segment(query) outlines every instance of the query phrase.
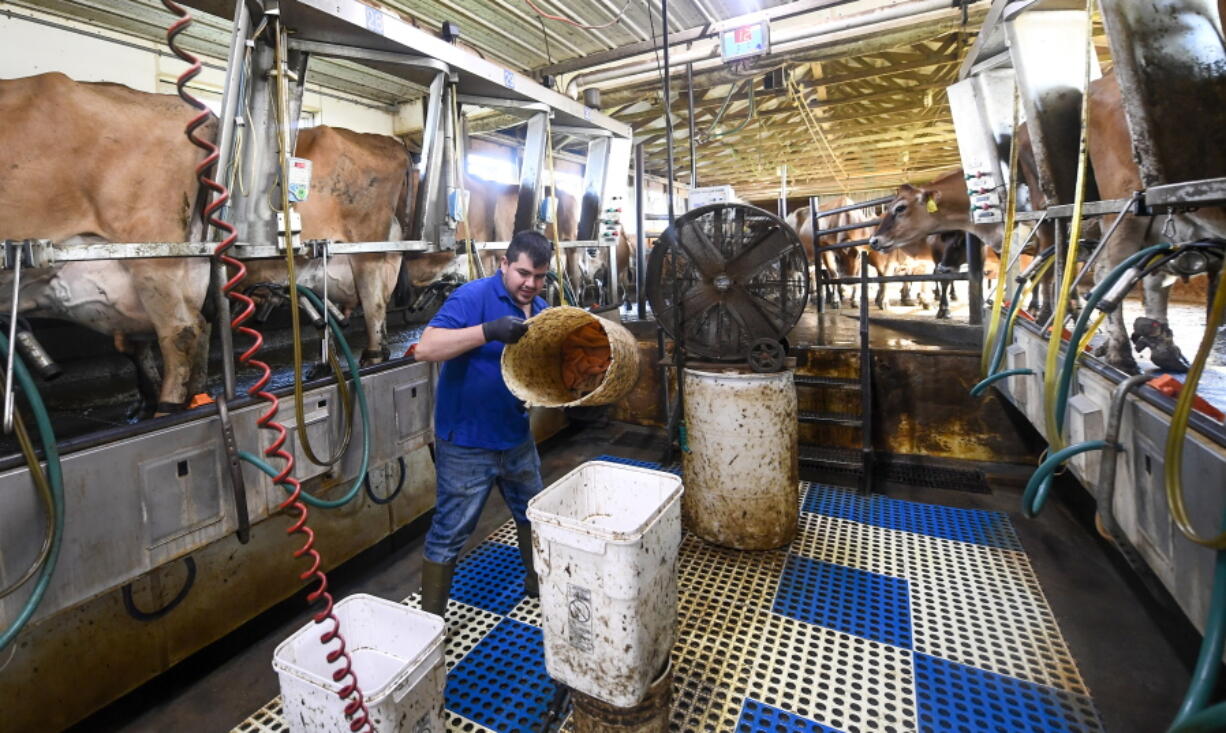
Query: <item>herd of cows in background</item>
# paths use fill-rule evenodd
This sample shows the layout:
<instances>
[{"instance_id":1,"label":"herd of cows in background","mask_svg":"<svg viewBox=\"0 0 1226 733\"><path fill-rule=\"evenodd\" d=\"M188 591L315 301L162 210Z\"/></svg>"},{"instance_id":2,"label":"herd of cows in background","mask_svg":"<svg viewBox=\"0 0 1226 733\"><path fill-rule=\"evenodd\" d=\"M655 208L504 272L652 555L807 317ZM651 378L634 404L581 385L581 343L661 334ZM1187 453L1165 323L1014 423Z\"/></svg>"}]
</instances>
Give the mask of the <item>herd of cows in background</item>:
<instances>
[{"instance_id":1,"label":"herd of cows in background","mask_svg":"<svg viewBox=\"0 0 1226 733\"><path fill-rule=\"evenodd\" d=\"M203 240L194 167L203 157L182 132L194 112L177 97L140 92L118 84L76 82L59 73L0 81L0 236L9 239L41 238L61 242L178 242ZM20 311L72 321L112 337L118 350L132 354L153 336L163 361L158 411L170 411L204 388L210 325L202 313L209 284L209 263L205 258L107 260L68 263L23 276ZM300 130L295 153L313 161L312 195L297 207L302 217L302 238L352 242L399 240L411 221L417 174L405 145L395 138L322 126ZM825 272L857 276L859 251L868 252L870 266L881 274L914 274L955 270L965 262L964 231L985 242L985 275L994 277L1004 226L972 224L964 179L959 168L920 188L904 183L876 225L822 237L817 246L871 239L871 246L821 252ZM441 281L460 282L470 269L461 255L439 253L343 255L329 258L326 274L320 259L300 260L300 283L321 291L326 276L328 296L346 315L361 308L367 329L366 364L387 359L387 310L395 295L409 302ZM1113 74L1091 86L1090 157L1101 198L1125 198L1141 186ZM456 238L497 242L511 239L519 187L469 178L469 213ZM1107 268L1162 235L1147 217L1128 217L1104 258ZM1226 218L1218 209L1175 216L1175 242L1226 234ZM1109 319L1107 361L1129 372L1137 369L1119 310ZM568 252L566 267L572 282L587 282L602 276L605 254L583 248ZM1160 274L1145 283L1145 315L1164 322L1171 278ZM287 283L284 261L248 261L247 286ZM562 241L577 239L576 201L561 191L555 236ZM1045 205L1023 133L1021 166L1035 209ZM807 207L788 216L814 263L813 233ZM616 250L622 289L633 279L631 243L622 232ZM875 217L864 210L853 210L820 220L822 229L851 225ZM497 252L484 252L480 268L487 274L497 266ZM823 202L822 210L853 203L844 197ZM1052 243L1052 231L1039 231L1039 249ZM900 303L912 303L911 289L901 285ZM876 304L885 307L887 287L878 287ZM836 288L834 297L854 303L855 287L850 296ZM932 307L922 286L917 297L924 308ZM5 272L0 292L12 287L11 273Z\"/></svg>"}]
</instances>

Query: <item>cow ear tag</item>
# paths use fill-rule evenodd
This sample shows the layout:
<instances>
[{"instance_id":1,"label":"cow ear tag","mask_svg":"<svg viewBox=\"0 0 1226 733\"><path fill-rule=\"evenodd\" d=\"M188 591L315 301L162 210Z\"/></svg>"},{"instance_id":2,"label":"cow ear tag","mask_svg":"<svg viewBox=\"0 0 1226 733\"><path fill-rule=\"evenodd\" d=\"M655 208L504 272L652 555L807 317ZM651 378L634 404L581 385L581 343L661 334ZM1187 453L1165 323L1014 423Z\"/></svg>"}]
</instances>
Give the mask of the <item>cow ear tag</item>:
<instances>
[{"instance_id":1,"label":"cow ear tag","mask_svg":"<svg viewBox=\"0 0 1226 733\"><path fill-rule=\"evenodd\" d=\"M938 205L934 198L928 198L926 204L926 210L930 213L937 213L938 209Z\"/></svg>"}]
</instances>

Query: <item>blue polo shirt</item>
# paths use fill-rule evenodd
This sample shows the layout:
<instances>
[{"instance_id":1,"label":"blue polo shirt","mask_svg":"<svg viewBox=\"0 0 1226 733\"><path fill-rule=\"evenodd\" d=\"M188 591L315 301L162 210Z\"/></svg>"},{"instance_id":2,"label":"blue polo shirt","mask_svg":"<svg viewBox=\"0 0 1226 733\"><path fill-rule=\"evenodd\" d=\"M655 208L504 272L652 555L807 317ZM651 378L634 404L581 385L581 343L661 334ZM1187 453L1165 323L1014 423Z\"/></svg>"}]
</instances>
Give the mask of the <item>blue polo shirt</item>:
<instances>
[{"instance_id":1,"label":"blue polo shirt","mask_svg":"<svg viewBox=\"0 0 1226 733\"><path fill-rule=\"evenodd\" d=\"M522 444L530 435L528 412L523 403L510 392L502 378L500 362L504 343L492 341L443 363L436 393L435 432L438 437L462 446L495 450L505 450ZM453 329L474 326L508 315L524 318L524 312L504 288L501 271L496 271L493 275L464 284L451 295L427 325L433 327ZM531 312L534 316L548 305L541 297L532 301Z\"/></svg>"}]
</instances>

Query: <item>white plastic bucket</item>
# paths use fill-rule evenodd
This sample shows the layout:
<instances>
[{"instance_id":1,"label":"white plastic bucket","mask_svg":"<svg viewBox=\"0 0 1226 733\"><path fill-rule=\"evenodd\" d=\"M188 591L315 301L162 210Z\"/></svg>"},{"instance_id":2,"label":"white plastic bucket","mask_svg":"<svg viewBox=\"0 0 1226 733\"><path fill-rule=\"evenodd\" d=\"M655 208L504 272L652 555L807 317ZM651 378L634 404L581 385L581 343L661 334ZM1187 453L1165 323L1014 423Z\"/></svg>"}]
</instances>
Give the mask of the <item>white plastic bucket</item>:
<instances>
[{"instance_id":1,"label":"white plastic bucket","mask_svg":"<svg viewBox=\"0 0 1226 733\"><path fill-rule=\"evenodd\" d=\"M532 523L535 568L539 577L546 664L550 676L585 694L620 708L641 703L653 680L666 663L674 639L677 599L675 566L681 537L680 497L683 491L680 478L673 474L607 462L594 461L582 464L529 501L527 514Z\"/></svg>"},{"instance_id":2,"label":"white plastic bucket","mask_svg":"<svg viewBox=\"0 0 1226 733\"><path fill-rule=\"evenodd\" d=\"M438 733L444 732L443 699L446 674L443 655L444 622L440 617L368 594L353 594L333 606L375 731L385 732ZM332 675L340 662L329 664L325 656L337 643L321 644L319 636L333 625L327 620L320 624L311 621L280 644L274 652L273 665L279 676L284 718L291 732L349 732L344 712L345 702L336 694L349 679L334 683Z\"/></svg>"}]
</instances>

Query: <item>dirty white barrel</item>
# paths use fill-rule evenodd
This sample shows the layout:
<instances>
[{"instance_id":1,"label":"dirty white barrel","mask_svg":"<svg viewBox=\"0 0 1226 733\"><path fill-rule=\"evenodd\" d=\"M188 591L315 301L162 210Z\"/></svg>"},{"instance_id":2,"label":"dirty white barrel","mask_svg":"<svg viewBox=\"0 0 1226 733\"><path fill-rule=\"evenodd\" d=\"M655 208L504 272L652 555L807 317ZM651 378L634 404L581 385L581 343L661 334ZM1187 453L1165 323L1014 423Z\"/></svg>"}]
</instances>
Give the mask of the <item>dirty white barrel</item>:
<instances>
[{"instance_id":1,"label":"dirty white barrel","mask_svg":"<svg viewBox=\"0 0 1226 733\"><path fill-rule=\"evenodd\" d=\"M715 371L684 370L685 406L684 413L689 452L683 454L684 497L683 512L686 528L713 544L744 550L772 549L787 544L796 536L798 517L797 400L792 371L760 374L733 369Z\"/></svg>"},{"instance_id":2,"label":"dirty white barrel","mask_svg":"<svg viewBox=\"0 0 1226 733\"><path fill-rule=\"evenodd\" d=\"M352 668L361 685L373 730L382 733L397 731L443 731L443 699L446 673L443 656L444 621L439 617L395 602L365 594L352 594L333 606L352 662ZM332 674L340 667L326 660L327 651L336 644L321 645L319 635L333 626L327 619L320 625L312 620L280 644L274 652L273 665L279 677L285 720L291 733L343 732L351 730L344 714L345 701L336 694L349 680L333 681Z\"/></svg>"},{"instance_id":3,"label":"dirty white barrel","mask_svg":"<svg viewBox=\"0 0 1226 733\"><path fill-rule=\"evenodd\" d=\"M642 702L667 661L674 640L677 604L676 564L681 537L680 497L682 493L681 479L673 474L606 462L586 462L530 500L527 513L532 524L535 567L539 580L546 667L551 677L584 694L619 708L630 708Z\"/></svg>"}]
</instances>

